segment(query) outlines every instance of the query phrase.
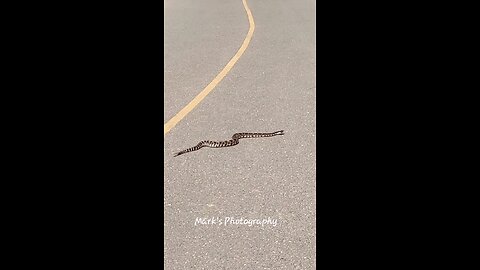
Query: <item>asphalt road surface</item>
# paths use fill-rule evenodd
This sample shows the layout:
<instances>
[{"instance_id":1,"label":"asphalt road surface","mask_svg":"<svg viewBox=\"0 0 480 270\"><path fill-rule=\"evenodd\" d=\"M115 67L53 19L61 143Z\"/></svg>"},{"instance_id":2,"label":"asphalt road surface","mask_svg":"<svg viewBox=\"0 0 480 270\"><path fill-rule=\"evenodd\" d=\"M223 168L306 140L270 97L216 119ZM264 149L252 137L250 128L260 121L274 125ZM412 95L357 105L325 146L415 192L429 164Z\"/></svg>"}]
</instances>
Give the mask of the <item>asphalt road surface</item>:
<instances>
[{"instance_id":1,"label":"asphalt road surface","mask_svg":"<svg viewBox=\"0 0 480 270\"><path fill-rule=\"evenodd\" d=\"M164 265L166 269L315 269L316 239L316 178L315 127L316 68L315 0L247 0L255 22L255 31L248 47L235 65L213 91L164 136L164 193ZM237 52L249 31L249 22L242 0L164 0L165 13L164 30L164 70L165 124L173 117L213 80ZM214 149L208 148L174 157L175 152L191 147L203 140L228 141L235 132L271 132L285 129L285 135L268 138L243 139L234 147Z\"/></svg>"}]
</instances>

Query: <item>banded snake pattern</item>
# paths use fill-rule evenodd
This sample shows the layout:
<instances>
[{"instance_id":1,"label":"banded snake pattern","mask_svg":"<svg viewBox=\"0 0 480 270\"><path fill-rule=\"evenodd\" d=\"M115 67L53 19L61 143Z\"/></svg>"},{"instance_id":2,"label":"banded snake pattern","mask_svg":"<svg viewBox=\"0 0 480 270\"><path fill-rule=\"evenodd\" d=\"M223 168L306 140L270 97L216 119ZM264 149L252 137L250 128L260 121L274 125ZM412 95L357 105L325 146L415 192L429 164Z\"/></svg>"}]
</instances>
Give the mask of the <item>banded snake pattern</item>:
<instances>
[{"instance_id":1,"label":"banded snake pattern","mask_svg":"<svg viewBox=\"0 0 480 270\"><path fill-rule=\"evenodd\" d=\"M198 150L204 147L218 148L235 146L239 143L239 139L248 138L252 138L271 137L279 135L284 135L284 130L274 132L270 133L236 133L233 135L231 140L218 142L208 140L202 141L195 146L181 151L176 153L175 152L175 157L183 154Z\"/></svg>"}]
</instances>

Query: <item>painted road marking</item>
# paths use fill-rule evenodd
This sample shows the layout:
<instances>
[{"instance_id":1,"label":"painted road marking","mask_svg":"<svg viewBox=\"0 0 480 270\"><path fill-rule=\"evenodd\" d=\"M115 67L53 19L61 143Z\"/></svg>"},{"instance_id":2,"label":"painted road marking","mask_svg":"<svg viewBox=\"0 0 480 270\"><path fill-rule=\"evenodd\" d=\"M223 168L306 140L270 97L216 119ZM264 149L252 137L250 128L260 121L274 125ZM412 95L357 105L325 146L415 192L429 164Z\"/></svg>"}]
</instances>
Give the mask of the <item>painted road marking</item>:
<instances>
[{"instance_id":1,"label":"painted road marking","mask_svg":"<svg viewBox=\"0 0 480 270\"><path fill-rule=\"evenodd\" d=\"M247 4L246 0L242 0L246 12L248 17L249 23L249 29L245 39L242 45L237 52L224 68L203 90L186 106L165 124L164 125L164 136L179 122L199 104L222 80L228 73L236 63L243 54L248 46L252 38L255 29L255 25L252 14Z\"/></svg>"}]
</instances>

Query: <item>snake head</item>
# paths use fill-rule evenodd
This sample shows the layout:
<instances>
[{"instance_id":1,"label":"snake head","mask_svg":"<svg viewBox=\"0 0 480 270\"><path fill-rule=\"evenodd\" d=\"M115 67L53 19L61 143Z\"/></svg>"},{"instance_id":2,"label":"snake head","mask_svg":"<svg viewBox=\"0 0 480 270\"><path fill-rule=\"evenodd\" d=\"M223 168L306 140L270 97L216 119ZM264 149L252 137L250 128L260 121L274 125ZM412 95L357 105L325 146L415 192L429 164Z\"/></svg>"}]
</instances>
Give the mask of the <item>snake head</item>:
<instances>
[{"instance_id":1,"label":"snake head","mask_svg":"<svg viewBox=\"0 0 480 270\"><path fill-rule=\"evenodd\" d=\"M284 135L284 130L282 130L274 132L274 135Z\"/></svg>"}]
</instances>

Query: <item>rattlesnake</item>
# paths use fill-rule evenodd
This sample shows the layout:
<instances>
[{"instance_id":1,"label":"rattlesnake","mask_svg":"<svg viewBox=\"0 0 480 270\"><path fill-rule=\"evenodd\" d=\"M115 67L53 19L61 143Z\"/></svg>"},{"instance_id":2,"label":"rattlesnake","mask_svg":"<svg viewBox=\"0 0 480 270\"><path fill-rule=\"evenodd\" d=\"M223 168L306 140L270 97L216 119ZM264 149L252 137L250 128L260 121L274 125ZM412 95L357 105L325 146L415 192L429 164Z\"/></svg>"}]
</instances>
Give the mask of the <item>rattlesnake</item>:
<instances>
[{"instance_id":1,"label":"rattlesnake","mask_svg":"<svg viewBox=\"0 0 480 270\"><path fill-rule=\"evenodd\" d=\"M236 133L233 135L231 140L219 142L212 141L206 140L207 141L202 141L195 146L182 151L175 153L175 157L189 152L196 151L204 147L219 148L224 147L228 147L236 145L239 143L239 139L246 138L251 138L270 137L280 135L284 135L284 130L274 132L270 133Z\"/></svg>"}]
</instances>

